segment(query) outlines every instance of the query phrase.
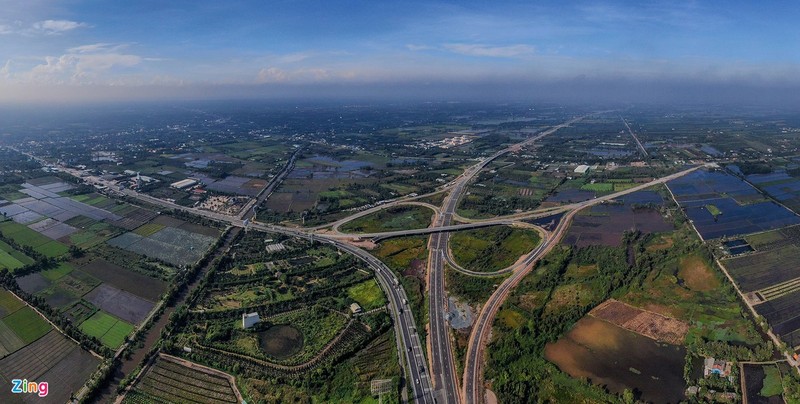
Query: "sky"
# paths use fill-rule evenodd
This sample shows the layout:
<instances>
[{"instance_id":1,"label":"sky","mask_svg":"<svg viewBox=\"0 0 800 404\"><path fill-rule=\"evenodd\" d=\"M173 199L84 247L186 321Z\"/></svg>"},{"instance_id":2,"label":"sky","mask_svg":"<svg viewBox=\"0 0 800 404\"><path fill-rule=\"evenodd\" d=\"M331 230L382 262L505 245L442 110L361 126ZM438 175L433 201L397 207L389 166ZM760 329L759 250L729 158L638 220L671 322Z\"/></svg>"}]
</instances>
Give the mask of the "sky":
<instances>
[{"instance_id":1,"label":"sky","mask_svg":"<svg viewBox=\"0 0 800 404\"><path fill-rule=\"evenodd\" d=\"M0 0L0 103L104 101L109 100L339 97L497 99L509 98L596 99L631 101L694 99L793 102L800 99L800 10L794 2L728 1L724 2L638 1L625 2L513 1L278 1L204 1Z\"/></svg>"}]
</instances>

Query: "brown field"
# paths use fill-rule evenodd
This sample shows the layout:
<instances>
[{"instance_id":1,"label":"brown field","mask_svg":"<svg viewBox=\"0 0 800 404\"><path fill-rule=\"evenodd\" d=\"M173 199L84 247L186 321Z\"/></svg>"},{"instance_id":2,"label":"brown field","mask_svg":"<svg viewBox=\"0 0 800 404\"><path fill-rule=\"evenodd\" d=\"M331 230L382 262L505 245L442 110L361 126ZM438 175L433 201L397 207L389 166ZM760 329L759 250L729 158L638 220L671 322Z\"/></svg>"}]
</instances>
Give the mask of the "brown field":
<instances>
[{"instance_id":1,"label":"brown field","mask_svg":"<svg viewBox=\"0 0 800 404\"><path fill-rule=\"evenodd\" d=\"M696 255L690 255L680 259L678 277L682 279L687 287L692 290L702 292L716 289L720 286L720 282L706 262L700 257Z\"/></svg>"},{"instance_id":2,"label":"brown field","mask_svg":"<svg viewBox=\"0 0 800 404\"><path fill-rule=\"evenodd\" d=\"M545 302L548 295L547 291L537 291L528 293L519 297L519 306L523 309L529 312L532 312L542 306Z\"/></svg>"},{"instance_id":3,"label":"brown field","mask_svg":"<svg viewBox=\"0 0 800 404\"><path fill-rule=\"evenodd\" d=\"M678 345L682 345L685 337L689 329L689 325L681 321L652 312L646 311L626 304L610 298L592 310L589 314L594 317L608 322L657 341Z\"/></svg>"},{"instance_id":4,"label":"brown field","mask_svg":"<svg viewBox=\"0 0 800 404\"><path fill-rule=\"evenodd\" d=\"M584 278L593 274L597 271L598 268L596 264L586 265L579 266L571 263L568 267L564 276L568 279L579 279Z\"/></svg>"},{"instance_id":5,"label":"brown field","mask_svg":"<svg viewBox=\"0 0 800 404\"><path fill-rule=\"evenodd\" d=\"M660 238L654 241L654 242L647 246L646 250L650 252L654 251L665 250L671 248L674 244L674 239L670 236L661 236Z\"/></svg>"},{"instance_id":6,"label":"brown field","mask_svg":"<svg viewBox=\"0 0 800 404\"><path fill-rule=\"evenodd\" d=\"M553 292L550 300L545 309L546 313L551 314L562 310L569 307L579 307L591 304L594 297L594 292L587 284L576 284L559 285Z\"/></svg>"}]
</instances>

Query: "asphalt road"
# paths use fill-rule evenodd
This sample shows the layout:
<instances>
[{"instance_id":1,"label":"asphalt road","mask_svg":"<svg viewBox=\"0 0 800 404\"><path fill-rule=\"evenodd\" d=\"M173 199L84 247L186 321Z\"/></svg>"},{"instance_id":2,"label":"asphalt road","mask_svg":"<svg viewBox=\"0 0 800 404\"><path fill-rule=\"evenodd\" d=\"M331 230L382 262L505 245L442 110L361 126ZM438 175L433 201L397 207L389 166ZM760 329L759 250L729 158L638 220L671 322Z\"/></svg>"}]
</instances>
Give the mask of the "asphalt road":
<instances>
[{"instance_id":1,"label":"asphalt road","mask_svg":"<svg viewBox=\"0 0 800 404\"><path fill-rule=\"evenodd\" d=\"M437 402L448 403L455 403L460 402L460 389L456 372L450 338L450 327L446 315L448 307L444 272L445 257L447 253L449 238L449 233L436 232L432 234L428 244L429 250L428 269L429 311L429 337L428 341L431 352L431 372L436 390ZM534 142L546 136L583 118L579 117L553 127L529 139L501 150L482 160L478 163L468 168L452 182L453 186L444 201L441 211L434 222L433 231L439 228L450 226L459 200L463 194L469 181L486 166L497 158Z\"/></svg>"}]
</instances>

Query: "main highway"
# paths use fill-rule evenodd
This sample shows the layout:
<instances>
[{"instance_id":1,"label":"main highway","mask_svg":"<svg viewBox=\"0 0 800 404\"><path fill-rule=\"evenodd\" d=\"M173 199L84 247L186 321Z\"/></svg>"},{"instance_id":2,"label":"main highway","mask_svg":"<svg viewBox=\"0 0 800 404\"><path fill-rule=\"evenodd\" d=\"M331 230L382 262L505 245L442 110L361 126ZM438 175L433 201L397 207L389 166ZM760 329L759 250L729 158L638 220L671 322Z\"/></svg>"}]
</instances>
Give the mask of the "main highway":
<instances>
[{"instance_id":1,"label":"main highway","mask_svg":"<svg viewBox=\"0 0 800 404\"><path fill-rule=\"evenodd\" d=\"M429 307L429 334L428 343L431 354L431 369L437 400L442 403L460 403L460 391L450 339L450 328L447 318L447 295L445 289L445 279L444 268L449 239L449 232L436 232L429 238L428 279ZM532 143L584 118L578 117L550 128L529 139L501 150L468 168L452 182L453 185L445 199L442 208L434 221L433 229L450 226L458 203L470 180L490 163L499 157Z\"/></svg>"}]
</instances>

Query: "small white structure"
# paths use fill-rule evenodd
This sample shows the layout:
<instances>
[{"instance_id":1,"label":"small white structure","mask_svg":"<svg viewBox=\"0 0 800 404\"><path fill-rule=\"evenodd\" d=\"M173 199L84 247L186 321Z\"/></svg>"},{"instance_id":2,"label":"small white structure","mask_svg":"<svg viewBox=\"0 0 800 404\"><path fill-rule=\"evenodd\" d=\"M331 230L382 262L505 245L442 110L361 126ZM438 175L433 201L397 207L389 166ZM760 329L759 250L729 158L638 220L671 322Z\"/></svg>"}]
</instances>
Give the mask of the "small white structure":
<instances>
[{"instance_id":1,"label":"small white structure","mask_svg":"<svg viewBox=\"0 0 800 404\"><path fill-rule=\"evenodd\" d=\"M588 171L590 167L587 165L579 165L574 171L575 173L584 174Z\"/></svg>"},{"instance_id":2,"label":"small white structure","mask_svg":"<svg viewBox=\"0 0 800 404\"><path fill-rule=\"evenodd\" d=\"M254 312L250 313L242 314L242 324L244 329L248 329L249 328L260 322L260 320L259 316L257 312Z\"/></svg>"},{"instance_id":3,"label":"small white structure","mask_svg":"<svg viewBox=\"0 0 800 404\"><path fill-rule=\"evenodd\" d=\"M350 309L353 314L361 313L363 311L361 307L358 303L353 303L350 305Z\"/></svg>"},{"instance_id":4,"label":"small white structure","mask_svg":"<svg viewBox=\"0 0 800 404\"><path fill-rule=\"evenodd\" d=\"M181 189L183 189L194 185L198 183L198 181L194 179L185 179L172 183L170 186L174 188Z\"/></svg>"}]
</instances>

